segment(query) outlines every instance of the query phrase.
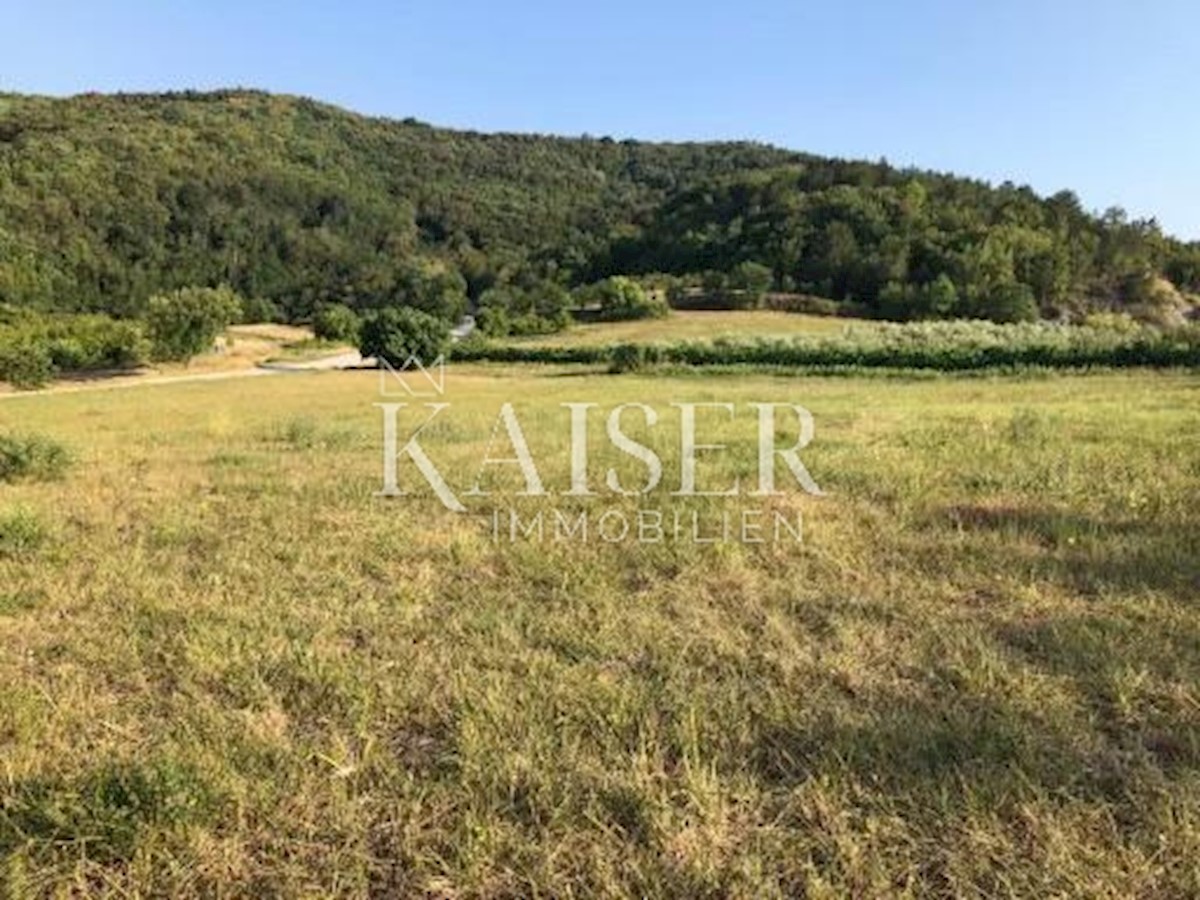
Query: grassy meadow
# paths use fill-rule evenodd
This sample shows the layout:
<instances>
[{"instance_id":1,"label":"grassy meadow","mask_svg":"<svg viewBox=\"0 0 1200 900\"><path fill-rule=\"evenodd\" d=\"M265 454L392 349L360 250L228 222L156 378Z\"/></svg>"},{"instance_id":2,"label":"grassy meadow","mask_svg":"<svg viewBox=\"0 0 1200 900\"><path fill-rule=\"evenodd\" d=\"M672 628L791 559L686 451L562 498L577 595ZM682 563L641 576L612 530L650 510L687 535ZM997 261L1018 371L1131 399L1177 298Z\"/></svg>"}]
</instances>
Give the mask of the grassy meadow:
<instances>
[{"instance_id":1,"label":"grassy meadow","mask_svg":"<svg viewBox=\"0 0 1200 900\"><path fill-rule=\"evenodd\" d=\"M594 346L634 342L638 343L663 341L710 340L723 337L762 338L837 334L845 330L851 320L768 310L701 311L673 310L667 318L578 324L560 333L511 339L516 343L532 346ZM860 320L854 323L861 328L866 324Z\"/></svg>"},{"instance_id":2,"label":"grassy meadow","mask_svg":"<svg viewBox=\"0 0 1200 900\"><path fill-rule=\"evenodd\" d=\"M377 376L369 372L315 373L0 400L0 434L40 435L64 444L74 461L59 478L0 482L0 889L9 896L468 897L1196 896L1200 887L1200 382L1193 373L1135 371L1060 377L804 378L757 375L612 376L548 367L455 366L448 374L445 411L422 432L421 445L462 493L480 468L501 403L512 401L550 497L517 497L521 482L497 466L491 496L471 498L473 516L448 512L403 461L410 497L380 498L382 429ZM487 514L513 507L529 518L546 509L686 512L709 522L751 507L803 517L803 542L581 541L492 534ZM799 454L826 495L802 494L780 470L783 497L750 497L758 461L751 401L801 403L815 415L816 440ZM661 452L664 484L644 497L617 496L603 486L608 465L636 487L645 469L604 441L603 416L618 403L649 403L661 419L649 430L629 411L626 431ZM747 484L740 497L680 498L676 401L736 403L733 419L705 411L700 435L728 449L701 454L701 485ZM567 402L593 402L591 479L598 497L568 497Z\"/></svg>"}]
</instances>

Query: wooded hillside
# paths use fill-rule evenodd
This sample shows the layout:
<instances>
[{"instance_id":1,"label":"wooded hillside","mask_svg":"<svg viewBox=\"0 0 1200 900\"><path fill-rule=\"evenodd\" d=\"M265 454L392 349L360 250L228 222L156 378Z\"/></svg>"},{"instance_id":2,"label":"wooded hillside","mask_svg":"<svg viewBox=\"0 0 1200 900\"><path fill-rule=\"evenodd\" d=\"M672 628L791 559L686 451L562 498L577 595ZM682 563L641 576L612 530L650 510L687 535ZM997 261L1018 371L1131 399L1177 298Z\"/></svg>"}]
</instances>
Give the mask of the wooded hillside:
<instances>
[{"instance_id":1,"label":"wooded hillside","mask_svg":"<svg viewBox=\"0 0 1200 900\"><path fill-rule=\"evenodd\" d=\"M699 277L753 263L769 269L772 288L849 301L867 313L896 318L987 317L1005 319L1131 306L1178 307L1181 292L1200 292L1200 247L1166 238L1153 222L1130 221L1118 211L1092 216L1069 191L1044 199L1027 190L864 162L837 161L750 143L671 144L451 131L419 123L368 118L305 99L242 90L158 95L84 95L65 100L0 94L0 304L140 317L151 295L177 287L228 284L245 297L270 300L290 319L306 319L322 301L366 308L402 302L415 270L463 280L472 299L492 285L549 278L571 288L613 274L666 273Z\"/></svg>"}]
</instances>

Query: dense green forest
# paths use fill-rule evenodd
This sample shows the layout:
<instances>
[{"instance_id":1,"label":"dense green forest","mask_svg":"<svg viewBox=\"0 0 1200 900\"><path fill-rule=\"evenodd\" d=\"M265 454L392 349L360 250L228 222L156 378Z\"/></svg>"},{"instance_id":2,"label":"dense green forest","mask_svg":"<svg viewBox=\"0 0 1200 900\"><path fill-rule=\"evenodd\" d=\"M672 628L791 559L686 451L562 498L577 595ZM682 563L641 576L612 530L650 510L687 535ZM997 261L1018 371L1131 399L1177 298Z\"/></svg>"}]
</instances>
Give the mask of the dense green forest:
<instances>
[{"instance_id":1,"label":"dense green forest","mask_svg":"<svg viewBox=\"0 0 1200 900\"><path fill-rule=\"evenodd\" d=\"M1068 316L1107 308L1177 317L1188 309L1186 296L1200 291L1200 245L1171 240L1151 221L1130 221L1119 210L1093 216L1068 191L1043 199L1030 190L867 162L827 159L750 143L671 144L453 131L418 123L364 117L306 99L240 90L150 95L87 95L61 99L0 94L0 304L54 311L88 311L141 317L152 295L181 287L228 285L264 312L306 321L322 303L337 302L361 309L408 304L453 315L491 290L493 299L552 283L571 289L614 275L672 275L701 287L748 270L762 271L767 290L828 297L859 313L888 319L982 317L1000 320Z\"/></svg>"}]
</instances>

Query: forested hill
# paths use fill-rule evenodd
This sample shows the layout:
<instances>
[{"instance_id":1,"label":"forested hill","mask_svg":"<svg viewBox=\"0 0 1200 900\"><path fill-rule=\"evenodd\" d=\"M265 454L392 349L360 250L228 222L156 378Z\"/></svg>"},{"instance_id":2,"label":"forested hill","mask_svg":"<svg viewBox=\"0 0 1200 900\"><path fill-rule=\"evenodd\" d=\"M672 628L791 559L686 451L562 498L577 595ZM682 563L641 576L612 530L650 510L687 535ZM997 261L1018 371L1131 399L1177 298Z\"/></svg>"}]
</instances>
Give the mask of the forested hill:
<instances>
[{"instance_id":1,"label":"forested hill","mask_svg":"<svg viewBox=\"0 0 1200 900\"><path fill-rule=\"evenodd\" d=\"M88 95L59 99L0 94L0 304L139 315L152 293L179 286L229 284L245 296L272 299L292 318L303 318L326 299L361 307L385 305L399 295L406 267L419 264L462 274L473 297L496 283L549 278L571 287L614 274L668 273L701 279L751 265L768 272L773 289L821 295L892 317L1006 316L1013 304L1048 314L1182 300L1178 292L1200 292L1200 248L1164 237L1153 222L1129 222L1119 212L1093 217L1070 192L1043 199L1027 189L894 168L884 164L831 160L750 143L670 144L451 131L422 124L364 117L306 99L239 90L151 95Z\"/></svg>"}]
</instances>

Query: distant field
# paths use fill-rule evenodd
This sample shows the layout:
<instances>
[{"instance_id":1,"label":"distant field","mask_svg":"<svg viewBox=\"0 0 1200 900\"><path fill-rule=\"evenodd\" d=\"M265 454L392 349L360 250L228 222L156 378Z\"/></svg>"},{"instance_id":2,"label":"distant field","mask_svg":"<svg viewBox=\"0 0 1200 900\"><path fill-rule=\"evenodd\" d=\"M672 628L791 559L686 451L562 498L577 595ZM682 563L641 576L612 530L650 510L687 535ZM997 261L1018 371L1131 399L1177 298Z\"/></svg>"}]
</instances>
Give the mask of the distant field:
<instances>
[{"instance_id":1,"label":"distant field","mask_svg":"<svg viewBox=\"0 0 1200 900\"><path fill-rule=\"evenodd\" d=\"M741 311L674 311L666 319L576 325L563 333L529 338L513 339L525 344L547 346L603 345L615 343L713 339L724 336L739 337L778 337L805 334L836 333L847 327L852 320L830 317L821 317L764 310Z\"/></svg>"},{"instance_id":2,"label":"distant field","mask_svg":"<svg viewBox=\"0 0 1200 900\"><path fill-rule=\"evenodd\" d=\"M379 382L373 373L323 373L13 399L0 403L0 430L57 438L77 457L63 481L0 484L0 891L12 896L239 896L1196 896L1200 887L1200 379L1179 373L918 380L745 376L611 377L550 369L452 368L442 416L423 432L422 444L458 491L476 477L500 403L513 402L547 488L561 492L569 482L563 402L648 403L661 413L658 427L628 429L662 454L665 486L644 498L614 496L599 473L611 465L633 486L645 468L607 446L598 409L591 434L594 498L515 498L511 479L474 504L482 519L447 512L405 462L400 474L413 496L381 500ZM803 402L815 415L816 440L800 454L827 496L679 498L678 414L670 401L735 402L736 417L702 414L702 439L729 449L703 453L700 482L716 490L757 473L753 401ZM543 510L696 513L707 523L750 508L804 518L804 542L493 540L486 514L512 505L528 518ZM685 314L660 327L724 320Z\"/></svg>"}]
</instances>

